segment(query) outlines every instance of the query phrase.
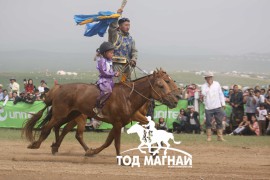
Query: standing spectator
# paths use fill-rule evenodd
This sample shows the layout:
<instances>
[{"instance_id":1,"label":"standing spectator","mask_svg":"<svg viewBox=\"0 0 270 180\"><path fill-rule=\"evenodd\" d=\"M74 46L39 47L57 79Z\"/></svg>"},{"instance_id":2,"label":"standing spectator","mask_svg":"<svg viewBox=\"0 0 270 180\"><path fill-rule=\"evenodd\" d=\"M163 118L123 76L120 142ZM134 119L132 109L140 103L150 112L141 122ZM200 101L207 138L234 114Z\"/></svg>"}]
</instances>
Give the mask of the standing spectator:
<instances>
[{"instance_id":1,"label":"standing spectator","mask_svg":"<svg viewBox=\"0 0 270 180\"><path fill-rule=\"evenodd\" d=\"M26 79L24 82L25 92L28 93L33 94L36 88L33 84L33 80L31 79L29 79L26 83Z\"/></svg>"},{"instance_id":2,"label":"standing spectator","mask_svg":"<svg viewBox=\"0 0 270 180\"><path fill-rule=\"evenodd\" d=\"M3 86L4 85L0 84L0 100L1 102L4 97L3 88L2 90Z\"/></svg>"},{"instance_id":3,"label":"standing spectator","mask_svg":"<svg viewBox=\"0 0 270 180\"><path fill-rule=\"evenodd\" d=\"M270 111L270 89L268 89L265 100L266 107L268 114Z\"/></svg>"},{"instance_id":4,"label":"standing spectator","mask_svg":"<svg viewBox=\"0 0 270 180\"><path fill-rule=\"evenodd\" d=\"M245 112L247 116L249 121L251 122L251 117L254 116L255 116L257 106L258 106L259 99L255 96L254 91L253 89L249 89L248 91L248 95L246 96L244 96L244 101L246 105Z\"/></svg>"},{"instance_id":5,"label":"standing spectator","mask_svg":"<svg viewBox=\"0 0 270 180\"><path fill-rule=\"evenodd\" d=\"M255 95L258 99L258 105L265 102L265 97L262 95L261 94L260 90L255 90L254 93L255 91Z\"/></svg>"},{"instance_id":6,"label":"standing spectator","mask_svg":"<svg viewBox=\"0 0 270 180\"><path fill-rule=\"evenodd\" d=\"M192 133L193 133L194 130L196 134L200 134L200 126L199 117L199 113L195 111L194 106L189 106L189 110L190 109L187 115L188 131Z\"/></svg>"},{"instance_id":7,"label":"standing spectator","mask_svg":"<svg viewBox=\"0 0 270 180\"><path fill-rule=\"evenodd\" d=\"M263 87L260 91L261 95L265 97L266 97L266 91Z\"/></svg>"},{"instance_id":8,"label":"standing spectator","mask_svg":"<svg viewBox=\"0 0 270 180\"><path fill-rule=\"evenodd\" d=\"M19 95L20 91L20 87L18 83L17 83L15 78L11 78L10 81L10 97L12 97L12 93L15 92L17 92Z\"/></svg>"},{"instance_id":9,"label":"standing spectator","mask_svg":"<svg viewBox=\"0 0 270 180\"><path fill-rule=\"evenodd\" d=\"M233 88L234 91L232 95L231 96L230 100L230 104L232 107L231 123L234 129L238 126L243 118L244 113L243 98L243 93L240 91L239 90L238 85L234 85Z\"/></svg>"},{"instance_id":10,"label":"standing spectator","mask_svg":"<svg viewBox=\"0 0 270 180\"><path fill-rule=\"evenodd\" d=\"M205 107L206 123L207 141L211 141L211 126L212 128L211 120L214 115L217 125L217 140L220 141L225 141L223 138L223 133L222 122L224 114L224 109L223 111L222 107L225 108L225 99L220 85L217 81L213 81L213 73L209 72L205 73L204 77L206 81L206 83L202 85L202 93L204 101Z\"/></svg>"},{"instance_id":11,"label":"standing spectator","mask_svg":"<svg viewBox=\"0 0 270 180\"><path fill-rule=\"evenodd\" d=\"M265 104L263 103L262 102L258 108L257 106L257 118L259 126L260 131L260 135L265 135L266 131L266 120L267 112L265 108Z\"/></svg>"},{"instance_id":12,"label":"standing spectator","mask_svg":"<svg viewBox=\"0 0 270 180\"><path fill-rule=\"evenodd\" d=\"M6 89L4 90L3 91L4 98L1 100L4 101L3 105L1 106L5 107L7 102L8 102L9 98L8 91ZM0 107L1 110L3 108L1 107Z\"/></svg>"},{"instance_id":13,"label":"standing spectator","mask_svg":"<svg viewBox=\"0 0 270 180\"><path fill-rule=\"evenodd\" d=\"M188 105L193 105L194 104L194 100L195 90L196 88L194 84L192 84L188 86L187 89L188 101Z\"/></svg>"},{"instance_id":14,"label":"standing spectator","mask_svg":"<svg viewBox=\"0 0 270 180\"><path fill-rule=\"evenodd\" d=\"M229 87L228 86L224 86L222 87L223 93L225 98L229 98Z\"/></svg>"},{"instance_id":15,"label":"standing spectator","mask_svg":"<svg viewBox=\"0 0 270 180\"><path fill-rule=\"evenodd\" d=\"M270 135L270 113L268 111L268 116L267 117L268 121L268 125L266 131L266 135Z\"/></svg>"},{"instance_id":16,"label":"standing spectator","mask_svg":"<svg viewBox=\"0 0 270 180\"><path fill-rule=\"evenodd\" d=\"M185 110L184 109L180 109L180 112L175 122L173 122L173 132L180 133L180 132L184 132L186 131L187 123L187 117L185 113Z\"/></svg>"},{"instance_id":17,"label":"standing spectator","mask_svg":"<svg viewBox=\"0 0 270 180\"><path fill-rule=\"evenodd\" d=\"M167 131L167 126L165 120L164 122L164 118L160 117L159 120L158 124L158 128L159 130L163 130Z\"/></svg>"}]
</instances>

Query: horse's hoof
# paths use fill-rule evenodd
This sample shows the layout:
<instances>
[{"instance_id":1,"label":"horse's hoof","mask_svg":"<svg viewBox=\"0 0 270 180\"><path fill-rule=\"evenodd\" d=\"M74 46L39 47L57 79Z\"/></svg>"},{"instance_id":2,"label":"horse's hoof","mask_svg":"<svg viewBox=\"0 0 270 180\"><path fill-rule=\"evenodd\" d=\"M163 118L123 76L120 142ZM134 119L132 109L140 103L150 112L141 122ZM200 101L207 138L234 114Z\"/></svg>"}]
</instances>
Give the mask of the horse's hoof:
<instances>
[{"instance_id":1,"label":"horse's hoof","mask_svg":"<svg viewBox=\"0 0 270 180\"><path fill-rule=\"evenodd\" d=\"M54 156L57 152L58 154L58 147L51 147L51 152Z\"/></svg>"},{"instance_id":2,"label":"horse's hoof","mask_svg":"<svg viewBox=\"0 0 270 180\"><path fill-rule=\"evenodd\" d=\"M95 155L95 153L94 149L88 149L85 154L85 156L86 156L90 157Z\"/></svg>"},{"instance_id":3,"label":"horse's hoof","mask_svg":"<svg viewBox=\"0 0 270 180\"><path fill-rule=\"evenodd\" d=\"M31 144L26 147L29 149L39 149L39 145L38 147L37 142L32 142Z\"/></svg>"}]
</instances>

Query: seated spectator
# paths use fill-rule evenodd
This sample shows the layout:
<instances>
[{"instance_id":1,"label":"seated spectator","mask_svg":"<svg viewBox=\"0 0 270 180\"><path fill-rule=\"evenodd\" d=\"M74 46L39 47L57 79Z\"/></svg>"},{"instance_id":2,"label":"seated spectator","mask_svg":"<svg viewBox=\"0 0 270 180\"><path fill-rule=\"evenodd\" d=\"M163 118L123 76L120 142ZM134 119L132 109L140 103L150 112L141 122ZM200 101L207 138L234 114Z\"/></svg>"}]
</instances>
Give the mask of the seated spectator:
<instances>
[{"instance_id":1,"label":"seated spectator","mask_svg":"<svg viewBox=\"0 0 270 180\"><path fill-rule=\"evenodd\" d=\"M27 93L33 94L36 88L33 83L33 81L34 80L30 79L26 82L26 78L24 81L24 86L26 94Z\"/></svg>"},{"instance_id":2,"label":"seated spectator","mask_svg":"<svg viewBox=\"0 0 270 180\"><path fill-rule=\"evenodd\" d=\"M265 104L263 102L262 104L261 102L260 107L257 108L257 112L256 114L260 131L260 135L265 135L266 133L266 120L267 112L265 108Z\"/></svg>"},{"instance_id":3,"label":"seated spectator","mask_svg":"<svg viewBox=\"0 0 270 180\"><path fill-rule=\"evenodd\" d=\"M159 119L158 126L158 130L163 130L167 131L167 126L165 120L164 122L164 118L160 117Z\"/></svg>"},{"instance_id":4,"label":"seated spectator","mask_svg":"<svg viewBox=\"0 0 270 180\"><path fill-rule=\"evenodd\" d=\"M2 107L0 107L1 110L3 106L4 107L5 107L7 102L8 102L9 98L8 92L5 88L5 90L3 90L3 94L4 98L1 100L5 102L3 103Z\"/></svg>"},{"instance_id":5,"label":"seated spectator","mask_svg":"<svg viewBox=\"0 0 270 180\"><path fill-rule=\"evenodd\" d=\"M185 110L184 109L180 109L180 112L175 121L174 123L173 121L173 132L179 133L184 132L186 132L187 122L187 118L185 112Z\"/></svg>"},{"instance_id":6,"label":"seated spectator","mask_svg":"<svg viewBox=\"0 0 270 180\"><path fill-rule=\"evenodd\" d=\"M243 117L243 121L239 124L238 128L237 128L229 135L241 135L242 133L245 129L246 128L249 126L249 123L247 115L244 115Z\"/></svg>"},{"instance_id":7,"label":"seated spectator","mask_svg":"<svg viewBox=\"0 0 270 180\"><path fill-rule=\"evenodd\" d=\"M36 101L41 101L41 94L40 94L38 89L37 88L34 92L34 94Z\"/></svg>"},{"instance_id":8,"label":"seated spectator","mask_svg":"<svg viewBox=\"0 0 270 180\"><path fill-rule=\"evenodd\" d=\"M3 89L3 85L1 83L0 86L0 100L1 102L3 98L4 100L4 95L3 91L2 87Z\"/></svg>"},{"instance_id":9,"label":"seated spectator","mask_svg":"<svg viewBox=\"0 0 270 180\"><path fill-rule=\"evenodd\" d=\"M40 98L42 101L45 97L45 93L49 91L49 89L46 82L44 80L40 80L42 81L39 83L41 83L39 87L38 88L39 91L41 95Z\"/></svg>"},{"instance_id":10,"label":"seated spectator","mask_svg":"<svg viewBox=\"0 0 270 180\"><path fill-rule=\"evenodd\" d=\"M200 130L199 114L199 113L195 111L194 106L189 106L189 110L190 109L188 113L187 112L187 117L188 131L189 133L193 133L194 130L196 134L199 134L201 129Z\"/></svg>"},{"instance_id":11,"label":"seated spectator","mask_svg":"<svg viewBox=\"0 0 270 180\"><path fill-rule=\"evenodd\" d=\"M20 96L17 95L17 92L13 92L13 94L12 99L9 100L12 100L14 105L18 104L17 103L22 101L22 98L21 100Z\"/></svg>"},{"instance_id":12,"label":"seated spectator","mask_svg":"<svg viewBox=\"0 0 270 180\"><path fill-rule=\"evenodd\" d=\"M244 129L242 133L246 135L255 135L259 136L260 134L259 126L257 120L255 116L252 116L252 120L251 124L249 121L247 128Z\"/></svg>"},{"instance_id":13,"label":"seated spectator","mask_svg":"<svg viewBox=\"0 0 270 180\"><path fill-rule=\"evenodd\" d=\"M18 83L17 83L15 78L11 78L10 81L10 95L9 93L10 99L12 97L12 93L15 92L17 92L18 95L20 92L20 87Z\"/></svg>"},{"instance_id":14,"label":"seated spectator","mask_svg":"<svg viewBox=\"0 0 270 180\"><path fill-rule=\"evenodd\" d=\"M25 96L24 102L29 104L33 104L36 99L36 98L33 94L27 93L26 98Z\"/></svg>"},{"instance_id":15,"label":"seated spectator","mask_svg":"<svg viewBox=\"0 0 270 180\"><path fill-rule=\"evenodd\" d=\"M230 118L226 116L228 115L226 113L224 110L223 114L224 112L224 116L222 120L223 134L228 134L226 133L231 132L230 129Z\"/></svg>"}]
</instances>

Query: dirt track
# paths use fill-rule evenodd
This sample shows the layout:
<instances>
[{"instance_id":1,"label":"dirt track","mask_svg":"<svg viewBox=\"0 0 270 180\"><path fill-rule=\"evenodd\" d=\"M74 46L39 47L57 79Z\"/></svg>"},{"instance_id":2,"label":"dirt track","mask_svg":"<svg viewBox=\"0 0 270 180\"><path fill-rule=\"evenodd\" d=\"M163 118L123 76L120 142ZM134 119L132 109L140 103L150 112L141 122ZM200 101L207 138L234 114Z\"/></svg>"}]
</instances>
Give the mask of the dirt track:
<instances>
[{"instance_id":1,"label":"dirt track","mask_svg":"<svg viewBox=\"0 0 270 180\"><path fill-rule=\"evenodd\" d=\"M270 175L270 152L269 148L233 147L217 147L212 144L197 145L186 147L179 145L174 145L175 148L179 147L193 155L193 168L189 169L181 168L153 167L145 167L137 168L118 166L116 162L114 145L110 147L94 157L84 157L84 152L78 143L72 142L65 142L56 156L51 155L50 150L50 142L44 142L39 150L31 150L26 148L28 143L24 141L2 141L0 149L0 179L16 179L20 180L35 179L89 179L130 179L151 179L155 178L160 179L164 178L173 179L269 179ZM136 147L136 144L130 144L126 145L122 145L121 149L124 150ZM97 147L101 143L97 143L92 146Z\"/></svg>"}]
</instances>

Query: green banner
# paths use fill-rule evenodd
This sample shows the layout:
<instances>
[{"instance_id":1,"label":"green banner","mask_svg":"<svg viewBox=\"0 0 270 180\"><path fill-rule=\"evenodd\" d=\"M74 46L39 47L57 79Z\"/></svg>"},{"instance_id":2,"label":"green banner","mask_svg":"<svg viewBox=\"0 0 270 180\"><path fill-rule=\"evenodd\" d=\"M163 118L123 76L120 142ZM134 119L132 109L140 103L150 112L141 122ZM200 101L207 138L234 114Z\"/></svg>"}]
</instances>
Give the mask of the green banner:
<instances>
[{"instance_id":1,"label":"green banner","mask_svg":"<svg viewBox=\"0 0 270 180\"><path fill-rule=\"evenodd\" d=\"M33 104L27 104L22 102L18 102L15 106L12 101L9 101L3 109L0 109L0 127L7 128L22 128L23 122L27 119L31 117L31 114L37 113L38 111L42 109L45 105L42 101L37 101ZM157 101L154 113L154 119L157 123L160 117L163 117L165 120L169 129L173 128L172 124L176 119L179 113L180 109L187 109L188 104L187 100L180 100L177 107L173 109L169 109L164 105L160 105ZM205 114L204 111L204 107L203 103L200 103L199 111L201 124L203 122ZM99 129L111 129L113 125L106 123L102 123ZM228 104L225 110L228 118L229 117L231 113L231 108ZM131 123L126 126L127 128L131 126ZM0 102L0 106L2 106L3 102Z\"/></svg>"},{"instance_id":2,"label":"green banner","mask_svg":"<svg viewBox=\"0 0 270 180\"><path fill-rule=\"evenodd\" d=\"M27 119L31 117L31 114L37 113L38 111L42 109L45 105L42 101L37 101L33 104L29 104L21 102L20 102L15 105L14 105L12 101L8 101L10 102L7 102L6 106L1 109L0 110L0 127L13 128L22 128L23 122ZM3 102L0 102L0 106L2 106Z\"/></svg>"}]
</instances>

